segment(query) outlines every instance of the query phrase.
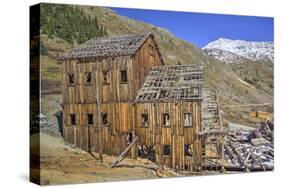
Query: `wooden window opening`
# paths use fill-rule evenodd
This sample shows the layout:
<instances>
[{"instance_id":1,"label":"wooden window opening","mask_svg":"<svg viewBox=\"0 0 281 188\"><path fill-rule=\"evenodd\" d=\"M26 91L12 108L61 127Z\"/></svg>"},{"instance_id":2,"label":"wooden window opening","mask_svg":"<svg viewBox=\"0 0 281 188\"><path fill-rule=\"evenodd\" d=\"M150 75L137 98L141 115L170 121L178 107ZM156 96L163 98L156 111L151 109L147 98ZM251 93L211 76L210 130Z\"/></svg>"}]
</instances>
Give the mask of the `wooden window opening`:
<instances>
[{"instance_id":1,"label":"wooden window opening","mask_svg":"<svg viewBox=\"0 0 281 188\"><path fill-rule=\"evenodd\" d=\"M92 80L92 73L91 72L87 72L86 74L85 72L85 84L88 85L92 85L93 81Z\"/></svg>"},{"instance_id":2,"label":"wooden window opening","mask_svg":"<svg viewBox=\"0 0 281 188\"><path fill-rule=\"evenodd\" d=\"M126 144L128 145L132 143L133 139L133 133L129 132L130 133L126 133Z\"/></svg>"},{"instance_id":3,"label":"wooden window opening","mask_svg":"<svg viewBox=\"0 0 281 188\"><path fill-rule=\"evenodd\" d=\"M109 76L109 71L103 71L103 84L109 84L110 83Z\"/></svg>"},{"instance_id":4,"label":"wooden window opening","mask_svg":"<svg viewBox=\"0 0 281 188\"><path fill-rule=\"evenodd\" d=\"M170 117L169 113L163 113L163 117L162 115L163 121L163 126L170 126L171 121L170 123Z\"/></svg>"},{"instance_id":5,"label":"wooden window opening","mask_svg":"<svg viewBox=\"0 0 281 188\"><path fill-rule=\"evenodd\" d=\"M93 114L87 114L87 122L88 126L93 126L94 123L93 118Z\"/></svg>"},{"instance_id":6,"label":"wooden window opening","mask_svg":"<svg viewBox=\"0 0 281 188\"><path fill-rule=\"evenodd\" d=\"M75 80L74 73L69 73L68 76L68 85L70 86L74 86L75 82Z\"/></svg>"},{"instance_id":7,"label":"wooden window opening","mask_svg":"<svg viewBox=\"0 0 281 188\"><path fill-rule=\"evenodd\" d=\"M184 113L184 127L192 127L192 113Z\"/></svg>"},{"instance_id":8,"label":"wooden window opening","mask_svg":"<svg viewBox=\"0 0 281 188\"><path fill-rule=\"evenodd\" d=\"M193 155L193 144L184 144L184 156L187 157L192 157Z\"/></svg>"},{"instance_id":9,"label":"wooden window opening","mask_svg":"<svg viewBox=\"0 0 281 188\"><path fill-rule=\"evenodd\" d=\"M104 125L108 125L108 114L104 112L102 114L101 112L102 120L102 124Z\"/></svg>"},{"instance_id":10,"label":"wooden window opening","mask_svg":"<svg viewBox=\"0 0 281 188\"><path fill-rule=\"evenodd\" d=\"M164 157L165 156L170 156L171 154L171 146L166 144L165 143L163 150Z\"/></svg>"},{"instance_id":11,"label":"wooden window opening","mask_svg":"<svg viewBox=\"0 0 281 188\"><path fill-rule=\"evenodd\" d=\"M148 114L147 113L143 113L142 115L141 113L141 126L148 127L148 122L149 124L148 119Z\"/></svg>"},{"instance_id":12,"label":"wooden window opening","mask_svg":"<svg viewBox=\"0 0 281 188\"><path fill-rule=\"evenodd\" d=\"M71 123L70 121L71 125L76 125L76 118L75 114L70 114L70 119Z\"/></svg>"},{"instance_id":13,"label":"wooden window opening","mask_svg":"<svg viewBox=\"0 0 281 188\"><path fill-rule=\"evenodd\" d=\"M128 70L122 70L120 71L121 75L121 83L127 83L128 82L127 71Z\"/></svg>"}]
</instances>

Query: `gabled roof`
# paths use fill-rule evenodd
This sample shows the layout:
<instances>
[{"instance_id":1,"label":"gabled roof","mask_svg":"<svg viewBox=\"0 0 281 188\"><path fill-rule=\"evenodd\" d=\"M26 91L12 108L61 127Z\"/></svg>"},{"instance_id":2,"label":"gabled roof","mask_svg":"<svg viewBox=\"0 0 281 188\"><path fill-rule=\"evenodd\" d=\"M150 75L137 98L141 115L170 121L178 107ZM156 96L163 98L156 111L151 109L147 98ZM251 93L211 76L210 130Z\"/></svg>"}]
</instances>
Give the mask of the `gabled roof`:
<instances>
[{"instance_id":1,"label":"gabled roof","mask_svg":"<svg viewBox=\"0 0 281 188\"><path fill-rule=\"evenodd\" d=\"M193 100L202 100L203 75L203 65L175 65L173 66L155 66L146 78L142 88L139 90L135 99L135 102L139 102L174 101L180 100L181 101L188 100L186 101Z\"/></svg>"},{"instance_id":2,"label":"gabled roof","mask_svg":"<svg viewBox=\"0 0 281 188\"><path fill-rule=\"evenodd\" d=\"M59 57L58 60L61 61L69 59L89 58L96 57L108 57L134 55L137 51L147 39L151 36L154 41L154 35L151 33L142 33L140 34L128 34L120 36L106 37L95 38L91 39L83 44L73 49ZM157 46L156 46L157 49L159 53L159 50ZM161 62L162 60L161 56L160 54Z\"/></svg>"}]
</instances>

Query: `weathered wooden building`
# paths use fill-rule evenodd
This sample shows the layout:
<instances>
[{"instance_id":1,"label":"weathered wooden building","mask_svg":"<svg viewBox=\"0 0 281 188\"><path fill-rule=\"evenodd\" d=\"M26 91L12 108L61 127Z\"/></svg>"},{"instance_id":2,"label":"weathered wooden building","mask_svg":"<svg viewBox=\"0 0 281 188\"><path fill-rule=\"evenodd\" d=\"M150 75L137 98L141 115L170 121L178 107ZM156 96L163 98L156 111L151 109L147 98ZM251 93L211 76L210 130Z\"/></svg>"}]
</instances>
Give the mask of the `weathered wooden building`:
<instances>
[{"instance_id":1,"label":"weathered wooden building","mask_svg":"<svg viewBox=\"0 0 281 188\"><path fill-rule=\"evenodd\" d=\"M201 166L201 139L197 134L201 129L201 107L203 80L202 82L203 67L200 65L184 65L180 66L158 66L154 67L148 76L143 86L139 91L135 101L135 134L139 136L139 144L142 144L155 147L155 155L156 163L161 164L180 170L188 170L190 171L199 170Z\"/></svg>"},{"instance_id":2,"label":"weathered wooden building","mask_svg":"<svg viewBox=\"0 0 281 188\"><path fill-rule=\"evenodd\" d=\"M62 83L63 113L64 140L68 143L73 144L85 150L99 152L102 159L102 154L118 156L131 144L130 157L146 157L160 165L164 165L181 170L199 170L201 163L201 137L197 134L201 129L202 76L202 66L198 65L172 66L165 66L153 34L147 33L143 34L136 34L92 39L78 47L73 49L59 58L61 63Z\"/></svg>"}]
</instances>

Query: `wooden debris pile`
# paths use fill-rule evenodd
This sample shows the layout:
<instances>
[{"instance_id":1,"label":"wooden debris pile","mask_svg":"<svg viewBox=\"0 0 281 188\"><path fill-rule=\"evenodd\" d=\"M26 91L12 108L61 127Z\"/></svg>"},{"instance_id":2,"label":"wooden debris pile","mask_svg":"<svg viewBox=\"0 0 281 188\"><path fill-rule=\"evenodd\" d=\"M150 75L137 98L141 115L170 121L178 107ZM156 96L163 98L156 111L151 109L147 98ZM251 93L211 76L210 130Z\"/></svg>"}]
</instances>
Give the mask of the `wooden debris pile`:
<instances>
[{"instance_id":1,"label":"wooden debris pile","mask_svg":"<svg viewBox=\"0 0 281 188\"><path fill-rule=\"evenodd\" d=\"M273 132L273 123L269 122L270 121L261 123L260 127L254 130L250 131L238 129L229 129L225 145L225 160L232 165L227 167L234 169L249 171L259 171L272 170L274 165L274 155Z\"/></svg>"}]
</instances>

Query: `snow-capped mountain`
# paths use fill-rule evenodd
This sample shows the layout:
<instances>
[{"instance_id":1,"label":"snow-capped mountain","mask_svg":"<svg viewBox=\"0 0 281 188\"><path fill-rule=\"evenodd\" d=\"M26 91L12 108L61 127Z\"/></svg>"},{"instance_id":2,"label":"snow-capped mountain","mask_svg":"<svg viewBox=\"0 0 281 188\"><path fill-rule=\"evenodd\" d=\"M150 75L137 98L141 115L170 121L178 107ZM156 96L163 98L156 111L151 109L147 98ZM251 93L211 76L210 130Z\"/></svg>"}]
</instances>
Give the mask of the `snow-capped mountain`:
<instances>
[{"instance_id":1,"label":"snow-capped mountain","mask_svg":"<svg viewBox=\"0 0 281 188\"><path fill-rule=\"evenodd\" d=\"M273 42L256 42L240 40L233 40L225 38L221 38L213 42L208 43L205 47L201 48L209 55L215 58L220 60L225 63L237 63L241 62L246 59L254 61L263 60L269 60L273 63L274 55L274 49Z\"/></svg>"}]
</instances>

